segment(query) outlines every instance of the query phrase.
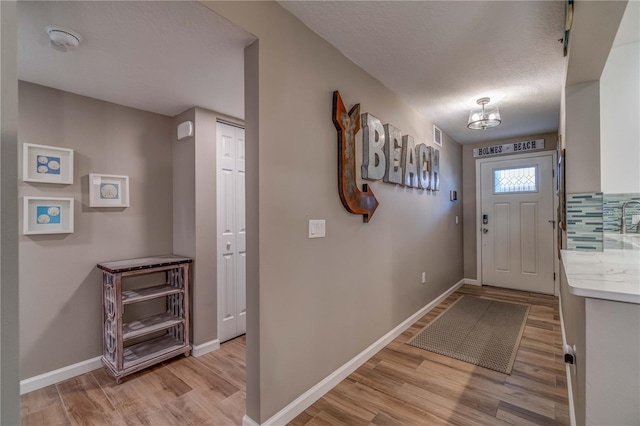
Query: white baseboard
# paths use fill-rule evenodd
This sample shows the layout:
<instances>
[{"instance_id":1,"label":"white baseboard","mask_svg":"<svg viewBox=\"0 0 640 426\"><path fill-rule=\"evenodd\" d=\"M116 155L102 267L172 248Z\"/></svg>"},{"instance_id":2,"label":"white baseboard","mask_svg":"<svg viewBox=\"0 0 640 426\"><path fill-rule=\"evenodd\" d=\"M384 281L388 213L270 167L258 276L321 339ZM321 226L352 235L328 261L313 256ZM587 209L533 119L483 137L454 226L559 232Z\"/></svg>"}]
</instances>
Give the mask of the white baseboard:
<instances>
[{"instance_id":1,"label":"white baseboard","mask_svg":"<svg viewBox=\"0 0 640 426\"><path fill-rule=\"evenodd\" d=\"M477 286L482 286L477 279L472 279L467 278L463 279L464 284L472 285Z\"/></svg>"},{"instance_id":2,"label":"white baseboard","mask_svg":"<svg viewBox=\"0 0 640 426\"><path fill-rule=\"evenodd\" d=\"M242 420L242 426L261 426L257 423L252 419L246 415L245 415Z\"/></svg>"},{"instance_id":3,"label":"white baseboard","mask_svg":"<svg viewBox=\"0 0 640 426\"><path fill-rule=\"evenodd\" d=\"M270 418L260 425L246 415L243 419L243 426L278 426L286 424L292 420L319 399L372 357L407 329L420 318L439 304L451 294L464 284L464 279L461 280L441 295L415 313L375 342L363 351L347 362L296 399Z\"/></svg>"},{"instance_id":4,"label":"white baseboard","mask_svg":"<svg viewBox=\"0 0 640 426\"><path fill-rule=\"evenodd\" d=\"M36 376L20 381L20 395L28 393L62 381L67 380L94 370L98 369L102 367L101 357L100 356L87 360ZM198 357L220 348L220 341L216 339L200 345L194 345L192 351L193 357Z\"/></svg>"},{"instance_id":5,"label":"white baseboard","mask_svg":"<svg viewBox=\"0 0 640 426\"><path fill-rule=\"evenodd\" d=\"M208 342L198 345L193 345L192 352L192 356L199 357L208 353L220 349L220 343L218 339L215 339Z\"/></svg>"},{"instance_id":6,"label":"white baseboard","mask_svg":"<svg viewBox=\"0 0 640 426\"><path fill-rule=\"evenodd\" d=\"M568 396L568 400L570 419L570 426L576 426L575 409L572 386L571 375L571 364L565 364L565 369L566 375ZM560 320L562 337L563 345L567 344L563 315L562 307L562 303L560 294L558 294L559 300L559 316Z\"/></svg>"},{"instance_id":7,"label":"white baseboard","mask_svg":"<svg viewBox=\"0 0 640 426\"><path fill-rule=\"evenodd\" d=\"M39 375L26 379L20 381L20 393L21 395L75 377L100 368L102 367L101 358L100 356L90 359Z\"/></svg>"}]
</instances>

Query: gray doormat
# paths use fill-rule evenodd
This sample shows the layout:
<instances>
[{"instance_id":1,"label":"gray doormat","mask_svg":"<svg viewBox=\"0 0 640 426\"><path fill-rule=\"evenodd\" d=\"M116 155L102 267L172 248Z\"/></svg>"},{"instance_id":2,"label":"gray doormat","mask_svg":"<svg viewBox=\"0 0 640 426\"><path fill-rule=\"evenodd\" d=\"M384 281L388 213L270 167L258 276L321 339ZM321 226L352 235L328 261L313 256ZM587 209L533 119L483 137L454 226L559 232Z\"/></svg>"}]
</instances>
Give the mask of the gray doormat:
<instances>
[{"instance_id":1,"label":"gray doormat","mask_svg":"<svg viewBox=\"0 0 640 426\"><path fill-rule=\"evenodd\" d=\"M469 296L462 296L444 312L407 342L409 345L510 375L524 329L529 309L527 305L503 302Z\"/></svg>"}]
</instances>

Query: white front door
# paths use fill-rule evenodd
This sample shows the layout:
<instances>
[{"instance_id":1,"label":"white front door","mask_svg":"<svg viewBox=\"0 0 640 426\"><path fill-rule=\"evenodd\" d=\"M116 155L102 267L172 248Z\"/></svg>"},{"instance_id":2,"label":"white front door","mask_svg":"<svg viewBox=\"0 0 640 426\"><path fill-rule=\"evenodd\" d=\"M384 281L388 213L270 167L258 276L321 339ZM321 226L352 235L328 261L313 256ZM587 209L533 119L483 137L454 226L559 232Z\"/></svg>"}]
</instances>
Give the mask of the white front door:
<instances>
[{"instance_id":1,"label":"white front door","mask_svg":"<svg viewBox=\"0 0 640 426\"><path fill-rule=\"evenodd\" d=\"M549 294L554 294L554 247L553 158L550 154L513 159L499 159L480 162L480 175L481 203L479 223L481 239L481 284Z\"/></svg>"},{"instance_id":2,"label":"white front door","mask_svg":"<svg viewBox=\"0 0 640 426\"><path fill-rule=\"evenodd\" d=\"M218 340L222 342L246 333L246 238L245 215L245 150L244 129L222 123L217 123L217 237L218 325Z\"/></svg>"}]
</instances>

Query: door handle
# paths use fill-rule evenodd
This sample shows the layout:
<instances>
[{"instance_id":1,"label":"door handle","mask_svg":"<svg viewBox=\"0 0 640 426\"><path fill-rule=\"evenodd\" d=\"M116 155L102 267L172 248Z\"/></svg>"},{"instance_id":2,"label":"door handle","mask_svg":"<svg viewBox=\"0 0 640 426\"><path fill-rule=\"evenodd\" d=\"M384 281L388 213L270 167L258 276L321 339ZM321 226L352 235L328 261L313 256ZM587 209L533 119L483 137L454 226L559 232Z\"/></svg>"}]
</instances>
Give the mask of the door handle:
<instances>
[{"instance_id":1,"label":"door handle","mask_svg":"<svg viewBox=\"0 0 640 426\"><path fill-rule=\"evenodd\" d=\"M487 234L489 230L486 228L482 228L482 230L483 234Z\"/></svg>"},{"instance_id":2,"label":"door handle","mask_svg":"<svg viewBox=\"0 0 640 426\"><path fill-rule=\"evenodd\" d=\"M231 242L227 242L226 245L226 249L229 250L231 249Z\"/></svg>"}]
</instances>

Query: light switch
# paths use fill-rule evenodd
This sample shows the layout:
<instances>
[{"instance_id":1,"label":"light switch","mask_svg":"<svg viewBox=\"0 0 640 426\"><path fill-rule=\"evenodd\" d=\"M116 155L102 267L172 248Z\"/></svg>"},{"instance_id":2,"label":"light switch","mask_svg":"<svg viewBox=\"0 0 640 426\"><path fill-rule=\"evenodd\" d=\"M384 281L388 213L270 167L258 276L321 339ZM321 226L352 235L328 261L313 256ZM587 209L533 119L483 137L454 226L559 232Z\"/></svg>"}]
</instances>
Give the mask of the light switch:
<instances>
[{"instance_id":1,"label":"light switch","mask_svg":"<svg viewBox=\"0 0 640 426\"><path fill-rule=\"evenodd\" d=\"M321 238L325 237L326 229L325 220L309 220L309 229L308 234L309 234L308 238Z\"/></svg>"}]
</instances>

